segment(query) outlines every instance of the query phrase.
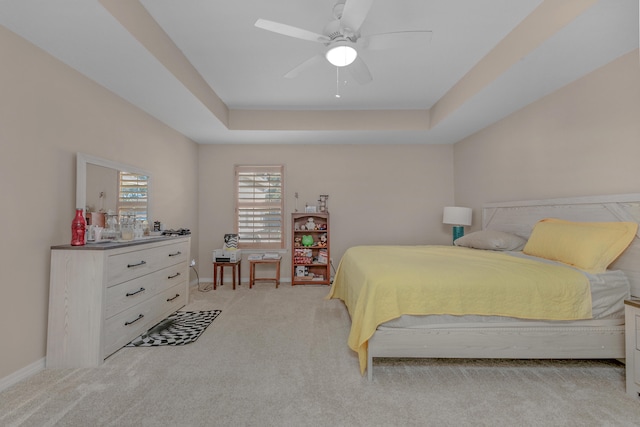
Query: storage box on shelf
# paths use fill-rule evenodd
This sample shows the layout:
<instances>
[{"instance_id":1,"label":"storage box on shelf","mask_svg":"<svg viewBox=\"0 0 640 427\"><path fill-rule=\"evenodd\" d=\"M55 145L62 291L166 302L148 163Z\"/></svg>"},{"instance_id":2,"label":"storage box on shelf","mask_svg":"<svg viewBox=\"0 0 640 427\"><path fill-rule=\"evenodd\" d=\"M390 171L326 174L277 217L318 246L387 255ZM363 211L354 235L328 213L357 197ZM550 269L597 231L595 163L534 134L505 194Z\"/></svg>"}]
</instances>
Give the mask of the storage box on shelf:
<instances>
[{"instance_id":1,"label":"storage box on shelf","mask_svg":"<svg viewBox=\"0 0 640 427\"><path fill-rule=\"evenodd\" d=\"M330 250L330 236L329 213L323 212L321 213L293 213L291 222L292 226L292 285L317 284L329 285L331 281Z\"/></svg>"}]
</instances>

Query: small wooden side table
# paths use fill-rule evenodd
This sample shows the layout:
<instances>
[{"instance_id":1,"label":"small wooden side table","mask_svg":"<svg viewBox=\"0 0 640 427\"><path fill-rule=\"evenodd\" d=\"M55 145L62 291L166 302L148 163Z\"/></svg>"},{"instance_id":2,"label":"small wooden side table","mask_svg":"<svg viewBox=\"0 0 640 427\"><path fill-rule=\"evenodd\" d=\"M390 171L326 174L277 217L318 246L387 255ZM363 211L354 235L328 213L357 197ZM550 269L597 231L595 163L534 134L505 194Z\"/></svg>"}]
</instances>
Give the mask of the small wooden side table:
<instances>
[{"instance_id":1,"label":"small wooden side table","mask_svg":"<svg viewBox=\"0 0 640 427\"><path fill-rule=\"evenodd\" d=\"M280 267L281 257L277 257L279 258L267 259L250 260L250 279L249 283L251 289L256 280L269 281L274 281L277 289L280 281ZM276 271L275 272L275 277L268 278L264 277L255 277L255 272L256 264L275 264Z\"/></svg>"},{"instance_id":2,"label":"small wooden side table","mask_svg":"<svg viewBox=\"0 0 640 427\"><path fill-rule=\"evenodd\" d=\"M218 276L218 269L220 269L220 285L222 286L224 282L224 267L232 267L233 285L233 290L237 289L236 288L236 273L237 271L238 283L240 286L241 280L241 259L234 262L213 262L214 272L213 280L214 290L218 289L217 288Z\"/></svg>"}]
</instances>

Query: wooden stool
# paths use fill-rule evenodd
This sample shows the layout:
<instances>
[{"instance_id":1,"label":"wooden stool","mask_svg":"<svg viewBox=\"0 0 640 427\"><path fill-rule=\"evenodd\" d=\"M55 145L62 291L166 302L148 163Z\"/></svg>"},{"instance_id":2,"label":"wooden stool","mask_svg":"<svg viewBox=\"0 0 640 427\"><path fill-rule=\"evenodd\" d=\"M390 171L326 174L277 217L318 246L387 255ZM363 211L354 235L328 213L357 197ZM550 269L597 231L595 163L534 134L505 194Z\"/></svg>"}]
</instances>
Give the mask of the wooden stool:
<instances>
[{"instance_id":1,"label":"wooden stool","mask_svg":"<svg viewBox=\"0 0 640 427\"><path fill-rule=\"evenodd\" d=\"M241 260L238 260L234 262L213 262L214 269L214 273L213 280L214 290L218 289L217 288L218 268L220 268L220 285L222 286L224 282L224 267L232 267L233 285L233 290L237 289L236 288L236 270L237 272L238 282L239 286L241 282Z\"/></svg>"},{"instance_id":2,"label":"wooden stool","mask_svg":"<svg viewBox=\"0 0 640 427\"><path fill-rule=\"evenodd\" d=\"M280 266L281 256L276 259L268 259L250 260L250 279L249 283L251 289L256 280L271 281L275 281L276 287L277 289L280 281ZM256 264L275 264L276 267L275 278L255 277L255 270Z\"/></svg>"}]
</instances>

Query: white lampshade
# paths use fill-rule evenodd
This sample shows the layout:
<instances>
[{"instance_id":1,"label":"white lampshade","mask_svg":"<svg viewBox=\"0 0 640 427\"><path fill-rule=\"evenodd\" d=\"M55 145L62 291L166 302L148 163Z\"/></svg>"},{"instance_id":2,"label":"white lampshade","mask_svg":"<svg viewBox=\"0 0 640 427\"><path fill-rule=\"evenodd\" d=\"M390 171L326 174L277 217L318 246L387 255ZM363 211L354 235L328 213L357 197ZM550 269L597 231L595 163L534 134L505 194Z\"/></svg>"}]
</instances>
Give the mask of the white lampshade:
<instances>
[{"instance_id":1,"label":"white lampshade","mask_svg":"<svg viewBox=\"0 0 640 427\"><path fill-rule=\"evenodd\" d=\"M465 207L444 207L443 223L447 224L469 226L472 224L472 209Z\"/></svg>"},{"instance_id":2,"label":"white lampshade","mask_svg":"<svg viewBox=\"0 0 640 427\"><path fill-rule=\"evenodd\" d=\"M339 67L343 67L349 65L354 62L357 56L357 51L352 47L346 44L338 44L333 47L326 52L326 59L333 65Z\"/></svg>"}]
</instances>

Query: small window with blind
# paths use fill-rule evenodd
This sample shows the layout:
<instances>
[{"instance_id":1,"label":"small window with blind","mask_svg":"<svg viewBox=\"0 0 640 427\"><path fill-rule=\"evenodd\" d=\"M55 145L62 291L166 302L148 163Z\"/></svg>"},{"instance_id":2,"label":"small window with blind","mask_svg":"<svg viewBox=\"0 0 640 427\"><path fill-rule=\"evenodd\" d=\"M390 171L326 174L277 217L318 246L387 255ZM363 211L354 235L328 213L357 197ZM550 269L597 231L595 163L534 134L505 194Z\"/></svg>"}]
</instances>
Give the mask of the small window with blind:
<instances>
[{"instance_id":1,"label":"small window with blind","mask_svg":"<svg viewBox=\"0 0 640 427\"><path fill-rule=\"evenodd\" d=\"M238 248L263 249L279 249L284 248L284 205L283 194L284 182L283 165L275 166L235 166L236 202L235 210L236 214L236 232L239 238Z\"/></svg>"},{"instance_id":2,"label":"small window with blind","mask_svg":"<svg viewBox=\"0 0 640 427\"><path fill-rule=\"evenodd\" d=\"M139 174L119 171L119 191L117 203L117 212L120 218L124 217L135 218L136 222L147 220L148 184L148 176Z\"/></svg>"}]
</instances>

